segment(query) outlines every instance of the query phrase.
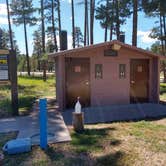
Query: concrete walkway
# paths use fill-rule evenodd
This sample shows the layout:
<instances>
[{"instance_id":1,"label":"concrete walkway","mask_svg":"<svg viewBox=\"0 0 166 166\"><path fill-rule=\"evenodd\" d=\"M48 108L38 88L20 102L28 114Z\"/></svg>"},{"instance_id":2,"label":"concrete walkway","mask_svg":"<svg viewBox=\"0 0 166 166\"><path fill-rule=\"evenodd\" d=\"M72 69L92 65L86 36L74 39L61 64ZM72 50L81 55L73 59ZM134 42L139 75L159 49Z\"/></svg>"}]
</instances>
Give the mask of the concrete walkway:
<instances>
[{"instance_id":1,"label":"concrete walkway","mask_svg":"<svg viewBox=\"0 0 166 166\"><path fill-rule=\"evenodd\" d=\"M121 105L117 105L101 107L97 107L85 108L81 110L84 112L84 120L85 124L96 123L112 122L117 121L123 121L138 120L150 118L155 118L166 117L166 105L157 104L153 104L147 103L149 104L137 104ZM74 110L70 109L72 110L66 110L66 111L62 113L64 120L67 125L71 125L72 123L72 113Z\"/></svg>"},{"instance_id":2,"label":"concrete walkway","mask_svg":"<svg viewBox=\"0 0 166 166\"><path fill-rule=\"evenodd\" d=\"M0 119L0 133L8 132L13 131L19 131L17 138L22 138L31 137L32 139L32 144L34 145L38 145L39 143L40 138L39 135L39 116L38 111L34 111L31 115L23 117L16 117L5 119ZM63 118L60 113L57 112L54 107L54 109L48 109L48 142L51 143L61 142L70 141L71 139L69 132L64 122Z\"/></svg>"}]
</instances>

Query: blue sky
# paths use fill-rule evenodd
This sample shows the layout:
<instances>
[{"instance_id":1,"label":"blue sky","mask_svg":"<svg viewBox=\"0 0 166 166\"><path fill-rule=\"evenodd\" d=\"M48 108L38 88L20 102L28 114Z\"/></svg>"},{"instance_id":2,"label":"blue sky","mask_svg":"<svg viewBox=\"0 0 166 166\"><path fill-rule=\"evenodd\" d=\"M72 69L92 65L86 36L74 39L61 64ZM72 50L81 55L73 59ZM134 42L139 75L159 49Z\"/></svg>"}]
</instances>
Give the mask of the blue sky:
<instances>
[{"instance_id":1,"label":"blue sky","mask_svg":"<svg viewBox=\"0 0 166 166\"><path fill-rule=\"evenodd\" d=\"M149 38L148 36L151 30L155 25L155 21L157 21L157 18L149 18L145 16L143 12L140 12L138 18L138 45L136 46L146 49L146 48L151 46L156 40ZM72 20L71 15L71 4L70 0L61 0L61 9L62 25L62 29L67 30L68 34L68 47L71 48L72 42L71 44L72 39L71 34L71 24ZM75 25L80 27L83 33L84 15L84 7L85 6L76 4L82 0L74 0L75 6ZM16 27L16 26L12 24L12 28L15 33L16 38L20 49L22 53L25 53L24 35L23 26ZM127 19L126 24L121 27L121 30L125 32L126 37L125 42L129 44L131 44L132 38L132 15L131 17ZM7 20L7 16L6 9L5 0L0 0L0 27L8 29ZM94 43L100 43L104 41L104 31L100 26L99 21L95 20L94 31ZM30 56L32 54L33 48L33 39L32 34L34 30L38 30L36 29L39 27L36 26L32 27L27 27L28 29L28 39ZM38 1L34 1L35 3Z\"/></svg>"}]
</instances>

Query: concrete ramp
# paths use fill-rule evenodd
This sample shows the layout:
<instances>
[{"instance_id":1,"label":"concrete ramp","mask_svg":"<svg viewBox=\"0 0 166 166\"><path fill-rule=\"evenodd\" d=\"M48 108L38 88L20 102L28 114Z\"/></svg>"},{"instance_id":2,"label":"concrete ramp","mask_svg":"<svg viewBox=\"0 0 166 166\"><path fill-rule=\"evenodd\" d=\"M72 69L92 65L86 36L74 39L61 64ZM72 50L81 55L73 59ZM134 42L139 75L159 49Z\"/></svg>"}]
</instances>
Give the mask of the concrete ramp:
<instances>
[{"instance_id":1,"label":"concrete ramp","mask_svg":"<svg viewBox=\"0 0 166 166\"><path fill-rule=\"evenodd\" d=\"M39 123L39 111L34 111L30 116L20 117L11 118L5 119L1 119L0 122L0 127L1 125L0 131L1 133L13 131L17 131L19 132L17 138L24 138L31 137L32 139L32 144L34 145L38 145L40 141L40 137L39 132L40 134ZM53 143L62 142L71 141L70 133L69 132L64 122L62 115L54 109L48 109L48 141L49 143Z\"/></svg>"}]
</instances>

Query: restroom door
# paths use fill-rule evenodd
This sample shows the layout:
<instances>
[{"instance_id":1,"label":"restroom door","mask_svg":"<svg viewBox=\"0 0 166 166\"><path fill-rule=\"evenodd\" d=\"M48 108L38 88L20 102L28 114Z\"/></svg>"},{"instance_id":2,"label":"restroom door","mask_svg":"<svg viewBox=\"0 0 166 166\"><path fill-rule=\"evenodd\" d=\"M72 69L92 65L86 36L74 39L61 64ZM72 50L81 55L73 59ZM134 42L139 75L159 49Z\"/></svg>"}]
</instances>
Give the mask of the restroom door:
<instances>
[{"instance_id":1,"label":"restroom door","mask_svg":"<svg viewBox=\"0 0 166 166\"><path fill-rule=\"evenodd\" d=\"M130 102L133 103L144 103L149 101L149 60L145 59L132 59L130 62Z\"/></svg>"},{"instance_id":2,"label":"restroom door","mask_svg":"<svg viewBox=\"0 0 166 166\"><path fill-rule=\"evenodd\" d=\"M80 102L82 106L82 107L86 107L90 106L90 59L88 58L67 58L65 59L66 73L66 107L69 108L74 108L75 104L77 100L77 97L80 97Z\"/></svg>"}]
</instances>

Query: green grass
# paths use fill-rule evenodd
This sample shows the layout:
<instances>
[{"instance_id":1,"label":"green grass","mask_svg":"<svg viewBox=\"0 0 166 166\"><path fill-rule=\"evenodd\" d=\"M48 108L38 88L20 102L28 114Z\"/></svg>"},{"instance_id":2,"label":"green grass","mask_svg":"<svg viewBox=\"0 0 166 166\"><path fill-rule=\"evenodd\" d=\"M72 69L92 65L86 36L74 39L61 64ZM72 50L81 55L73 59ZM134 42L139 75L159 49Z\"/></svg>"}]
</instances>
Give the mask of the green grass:
<instances>
[{"instance_id":1,"label":"green grass","mask_svg":"<svg viewBox=\"0 0 166 166\"><path fill-rule=\"evenodd\" d=\"M166 133L166 126L164 125L157 124L150 122L142 121L140 122L134 123L131 128L130 135L132 135L138 137L140 139L141 139L147 143L149 143L149 147L150 147L152 151L157 152L162 152L166 153L166 148L165 150L166 144L166 138L163 137L163 133Z\"/></svg>"},{"instance_id":2,"label":"green grass","mask_svg":"<svg viewBox=\"0 0 166 166\"><path fill-rule=\"evenodd\" d=\"M166 153L165 146L166 148L166 119L161 120L151 121L129 122L123 122L107 124L85 125L85 131L79 134L74 132L72 128L70 128L71 135L72 137L72 141L68 143L54 144L50 144L46 151L41 150L40 147L36 146L33 147L31 152L11 156L6 154L3 165L10 165L14 166L18 165L27 166L25 165L39 166L37 165L46 166L50 165L59 166L90 166L88 165L97 166L116 166L151 165L150 163L157 165L160 160L160 165L165 165L166 163L165 157ZM6 134L0 134L0 149L5 142L13 137L15 139L15 134L10 133Z\"/></svg>"},{"instance_id":3,"label":"green grass","mask_svg":"<svg viewBox=\"0 0 166 166\"><path fill-rule=\"evenodd\" d=\"M55 97L55 78L53 77L49 77L46 82L43 82L42 78L38 77L31 77L23 76L19 76L18 79L18 85L19 103L19 108L20 114L27 114L32 108L32 106L36 99L44 97ZM10 85L1 85L0 88L0 99L1 97L0 104L0 117L10 116L12 112L11 104L10 89Z\"/></svg>"},{"instance_id":4,"label":"green grass","mask_svg":"<svg viewBox=\"0 0 166 166\"><path fill-rule=\"evenodd\" d=\"M80 134L74 132L71 134L72 138L73 138L71 143L75 148L74 150L78 153L83 152L100 151L102 149L99 141L104 137L106 138L108 135L108 133L107 132L111 129L107 128L102 128L104 129L87 129L83 132Z\"/></svg>"},{"instance_id":5,"label":"green grass","mask_svg":"<svg viewBox=\"0 0 166 166\"><path fill-rule=\"evenodd\" d=\"M160 86L160 98L162 101L166 101L166 83L161 83Z\"/></svg>"}]
</instances>

